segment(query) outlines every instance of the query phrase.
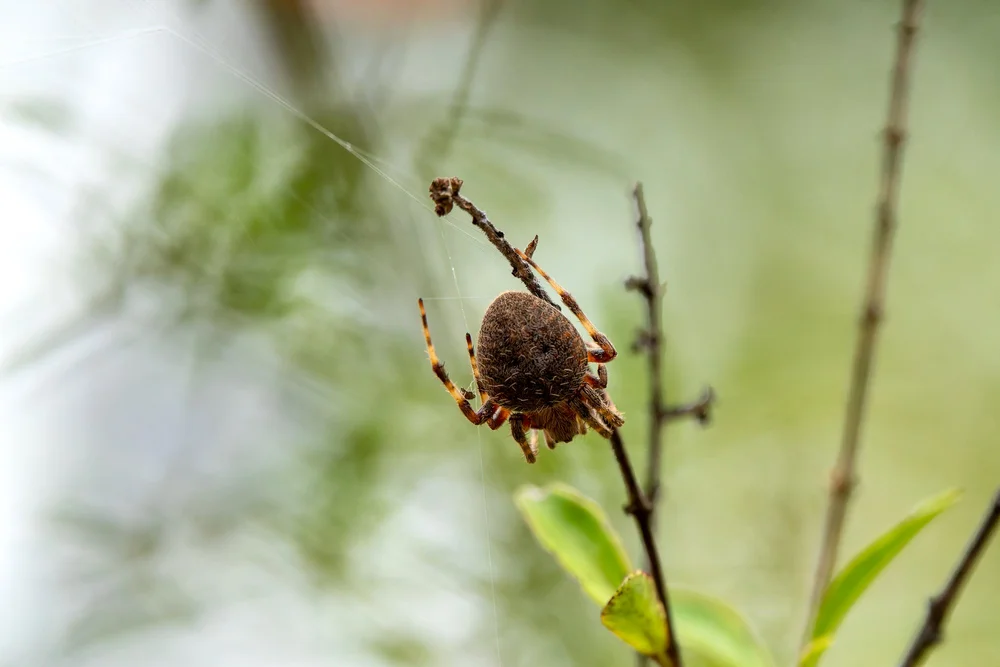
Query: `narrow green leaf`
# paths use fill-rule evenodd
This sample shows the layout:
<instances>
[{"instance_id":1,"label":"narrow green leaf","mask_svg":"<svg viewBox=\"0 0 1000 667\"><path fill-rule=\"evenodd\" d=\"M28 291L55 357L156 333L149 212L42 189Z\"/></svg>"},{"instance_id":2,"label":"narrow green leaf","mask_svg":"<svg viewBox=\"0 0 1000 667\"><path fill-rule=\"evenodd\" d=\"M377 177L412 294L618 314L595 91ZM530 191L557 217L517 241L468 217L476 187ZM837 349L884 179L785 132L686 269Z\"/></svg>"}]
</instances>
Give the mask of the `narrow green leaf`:
<instances>
[{"instance_id":1,"label":"narrow green leaf","mask_svg":"<svg viewBox=\"0 0 1000 667\"><path fill-rule=\"evenodd\" d=\"M571 487L563 484L553 484L543 489L535 486L526 486L519 489L514 496L515 503L541 546L551 553L565 570L579 581L584 591L602 607L614 593L632 568L627 554L616 532L598 504Z\"/></svg>"},{"instance_id":2,"label":"narrow green leaf","mask_svg":"<svg viewBox=\"0 0 1000 667\"><path fill-rule=\"evenodd\" d=\"M961 494L959 490L952 489L932 497L919 504L909 515L873 542L852 559L838 574L829 585L822 600L812 632L812 640L825 639L826 645L808 647L800 662L801 667L812 667L817 664L825 649L831 643L836 632L849 611L878 576L916 535L932 520L956 503Z\"/></svg>"},{"instance_id":3,"label":"narrow green leaf","mask_svg":"<svg viewBox=\"0 0 1000 667\"><path fill-rule=\"evenodd\" d=\"M668 590L677 641L684 656L696 655L710 664L729 667L774 667L775 663L771 654L749 623L739 612L722 600L687 588L670 586Z\"/></svg>"},{"instance_id":4,"label":"narrow green leaf","mask_svg":"<svg viewBox=\"0 0 1000 667\"><path fill-rule=\"evenodd\" d=\"M834 637L830 635L825 635L818 638L812 639L803 650L800 660L800 665L811 664L816 664L821 656L833 643Z\"/></svg>"},{"instance_id":5,"label":"narrow green leaf","mask_svg":"<svg viewBox=\"0 0 1000 667\"><path fill-rule=\"evenodd\" d=\"M658 598L653 580L647 573L637 571L628 575L621 585L603 608L601 614L601 621L608 629L638 652L653 658L661 665L670 665L666 655L667 644L666 617L663 607Z\"/></svg>"}]
</instances>

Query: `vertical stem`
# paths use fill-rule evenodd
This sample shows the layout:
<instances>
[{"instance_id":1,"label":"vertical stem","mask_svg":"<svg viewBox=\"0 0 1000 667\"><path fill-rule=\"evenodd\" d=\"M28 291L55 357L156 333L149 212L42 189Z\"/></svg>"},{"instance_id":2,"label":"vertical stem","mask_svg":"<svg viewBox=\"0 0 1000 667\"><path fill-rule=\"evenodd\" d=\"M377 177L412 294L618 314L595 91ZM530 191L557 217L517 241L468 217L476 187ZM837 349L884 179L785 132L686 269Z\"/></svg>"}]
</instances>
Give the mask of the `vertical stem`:
<instances>
[{"instance_id":1,"label":"vertical stem","mask_svg":"<svg viewBox=\"0 0 1000 667\"><path fill-rule=\"evenodd\" d=\"M896 212L901 172L903 146L906 134L907 101L913 45L923 8L923 0L903 0L901 20L898 25L897 47L892 75L888 116L884 134L883 160L871 252L839 455L832 473L830 496L821 545L810 601L803 645L808 641L817 611L836 564L849 501L856 482L856 463L879 327L884 315L885 289L896 223Z\"/></svg>"},{"instance_id":2,"label":"vertical stem","mask_svg":"<svg viewBox=\"0 0 1000 667\"><path fill-rule=\"evenodd\" d=\"M633 193L637 209L637 226L639 231L646 275L644 279L634 279L628 284L643 293L646 305L648 325L641 339L647 353L650 388L649 404L648 465L646 477L645 492L651 501L654 515L659 495L661 465L662 465L663 428L665 421L665 402L662 375L662 290L659 277L657 259L653 248L651 236L651 221L645 201L642 183L636 183Z\"/></svg>"}]
</instances>

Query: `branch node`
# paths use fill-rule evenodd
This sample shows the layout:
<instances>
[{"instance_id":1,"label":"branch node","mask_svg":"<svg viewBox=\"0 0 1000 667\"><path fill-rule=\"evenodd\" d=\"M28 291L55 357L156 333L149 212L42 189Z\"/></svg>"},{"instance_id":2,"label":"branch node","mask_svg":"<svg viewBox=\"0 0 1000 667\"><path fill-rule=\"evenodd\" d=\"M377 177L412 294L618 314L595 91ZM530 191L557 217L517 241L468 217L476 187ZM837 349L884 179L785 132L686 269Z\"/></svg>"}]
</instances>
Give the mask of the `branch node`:
<instances>
[{"instance_id":1,"label":"branch node","mask_svg":"<svg viewBox=\"0 0 1000 667\"><path fill-rule=\"evenodd\" d=\"M643 295L646 299L652 299L659 295L659 289L649 279L636 276L630 276L625 282L625 287L627 291L636 291Z\"/></svg>"},{"instance_id":2,"label":"branch node","mask_svg":"<svg viewBox=\"0 0 1000 667\"><path fill-rule=\"evenodd\" d=\"M632 351L636 353L643 352L648 352L655 349L659 343L658 337L652 332L647 329L639 329L636 333L636 337L631 346Z\"/></svg>"},{"instance_id":3,"label":"branch node","mask_svg":"<svg viewBox=\"0 0 1000 667\"><path fill-rule=\"evenodd\" d=\"M885 128L884 132L886 144L894 149L898 149L904 142L907 136L906 131L900 127L895 125L891 125Z\"/></svg>"},{"instance_id":4,"label":"branch node","mask_svg":"<svg viewBox=\"0 0 1000 667\"><path fill-rule=\"evenodd\" d=\"M836 466L831 471L829 492L832 497L841 498L847 498L854 490L859 482L858 477L847 470L840 466Z\"/></svg>"},{"instance_id":5,"label":"branch node","mask_svg":"<svg viewBox=\"0 0 1000 667\"><path fill-rule=\"evenodd\" d=\"M884 309L880 304L872 303L868 303L863 311L862 318L862 326L870 328L876 327L884 318Z\"/></svg>"}]
</instances>

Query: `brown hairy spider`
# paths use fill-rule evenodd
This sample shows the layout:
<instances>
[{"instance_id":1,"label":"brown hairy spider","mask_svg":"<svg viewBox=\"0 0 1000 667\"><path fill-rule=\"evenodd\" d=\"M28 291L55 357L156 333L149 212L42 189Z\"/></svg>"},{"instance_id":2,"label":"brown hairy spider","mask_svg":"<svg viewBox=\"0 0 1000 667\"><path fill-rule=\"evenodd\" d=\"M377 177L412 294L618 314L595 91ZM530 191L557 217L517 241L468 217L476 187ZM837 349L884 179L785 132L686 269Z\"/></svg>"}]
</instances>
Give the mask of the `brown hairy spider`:
<instances>
[{"instance_id":1,"label":"brown hairy spider","mask_svg":"<svg viewBox=\"0 0 1000 667\"><path fill-rule=\"evenodd\" d=\"M501 293L486 310L477 342L478 354L474 351L471 334L466 334L467 347L482 406L476 412L468 402L475 394L457 388L448 375L433 346L422 299L418 300L426 343L433 370L455 400L465 417L474 425L486 424L494 431L509 419L512 436L518 443L528 463L534 463L538 452L537 430L543 431L547 446L553 450L557 443L570 441L578 434L586 434L588 425L605 438L625 421L607 393L608 374L605 365L618 355L609 339L594 326L582 311L573 296L560 286L521 250L516 250L552 287L582 324L597 346L588 345L567 317L545 301L528 293L509 291ZM596 376L589 372L589 362L598 363Z\"/></svg>"}]
</instances>

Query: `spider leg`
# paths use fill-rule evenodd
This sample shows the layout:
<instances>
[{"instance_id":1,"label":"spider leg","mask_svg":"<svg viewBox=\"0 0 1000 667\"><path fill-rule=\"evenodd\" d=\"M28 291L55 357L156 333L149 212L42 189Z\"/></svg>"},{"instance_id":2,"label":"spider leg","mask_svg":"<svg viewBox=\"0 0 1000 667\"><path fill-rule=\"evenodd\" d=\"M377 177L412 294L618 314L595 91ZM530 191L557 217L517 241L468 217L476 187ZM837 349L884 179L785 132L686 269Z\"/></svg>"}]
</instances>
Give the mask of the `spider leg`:
<instances>
[{"instance_id":1,"label":"spider leg","mask_svg":"<svg viewBox=\"0 0 1000 667\"><path fill-rule=\"evenodd\" d=\"M623 418L618 411L606 390L608 383L608 375L605 365L601 364L598 367L598 375L586 374L584 379L587 384L594 388L594 394L590 396L588 402L593 402L594 408L607 423L613 426L621 426L624 422Z\"/></svg>"},{"instance_id":2,"label":"spider leg","mask_svg":"<svg viewBox=\"0 0 1000 667\"><path fill-rule=\"evenodd\" d=\"M493 415L486 420L487 424L491 430L497 430L506 422L511 415L511 412L505 408L498 407ZM488 398L488 402L492 403Z\"/></svg>"},{"instance_id":3,"label":"spider leg","mask_svg":"<svg viewBox=\"0 0 1000 667\"><path fill-rule=\"evenodd\" d=\"M556 447L556 443L551 441L548 436L547 432L543 432L543 436L546 445L550 450L554 450Z\"/></svg>"},{"instance_id":4,"label":"spider leg","mask_svg":"<svg viewBox=\"0 0 1000 667\"><path fill-rule=\"evenodd\" d=\"M581 395L585 403L591 407L601 418L606 424L613 428L621 427L624 423L624 418L615 406L607 392L602 388L594 388L585 384L581 389Z\"/></svg>"},{"instance_id":5,"label":"spider leg","mask_svg":"<svg viewBox=\"0 0 1000 667\"><path fill-rule=\"evenodd\" d=\"M515 249L519 256L533 267L550 285L559 295L563 302L579 320L593 340L601 348L598 350L588 349L588 361L598 363L605 363L614 359L617 355L615 348L607 337L597 329L584 313L573 296L556 282L543 270L537 265L531 257L519 249Z\"/></svg>"},{"instance_id":6,"label":"spider leg","mask_svg":"<svg viewBox=\"0 0 1000 667\"><path fill-rule=\"evenodd\" d=\"M587 424L593 428L600 435L605 438L610 438L612 434L611 428L602 420L581 396L578 396L569 402L571 406Z\"/></svg>"},{"instance_id":7,"label":"spider leg","mask_svg":"<svg viewBox=\"0 0 1000 667\"><path fill-rule=\"evenodd\" d=\"M613 428L621 427L625 421L623 416L610 401L610 398L604 393L601 403L593 406L594 409L606 424Z\"/></svg>"},{"instance_id":8,"label":"spider leg","mask_svg":"<svg viewBox=\"0 0 1000 667\"><path fill-rule=\"evenodd\" d=\"M601 389L606 389L608 385L608 375L606 367L604 364L599 364L597 369L599 374L596 377L588 373L585 377L585 381L592 386Z\"/></svg>"},{"instance_id":9,"label":"spider leg","mask_svg":"<svg viewBox=\"0 0 1000 667\"><path fill-rule=\"evenodd\" d=\"M471 334L466 333L467 348L473 373L474 378L479 392L479 396L482 403L485 403L487 399L487 394L482 388L479 378L477 361L474 350Z\"/></svg>"},{"instance_id":10,"label":"spider leg","mask_svg":"<svg viewBox=\"0 0 1000 667\"><path fill-rule=\"evenodd\" d=\"M431 339L424 305L422 299L417 299L421 315L423 330L431 364L435 373L455 400L459 408L468 420L475 425L479 425L485 422L495 421L494 416L498 411L499 407L492 401L487 399L478 411L474 410L462 391L453 383L444 368L444 364L438 358Z\"/></svg>"},{"instance_id":11,"label":"spider leg","mask_svg":"<svg viewBox=\"0 0 1000 667\"><path fill-rule=\"evenodd\" d=\"M527 438L526 430L530 428L531 424L530 419L524 413L515 413L510 416L510 425L512 435L521 448L525 458L528 463L535 463L538 451L537 446L537 441L529 442Z\"/></svg>"}]
</instances>

